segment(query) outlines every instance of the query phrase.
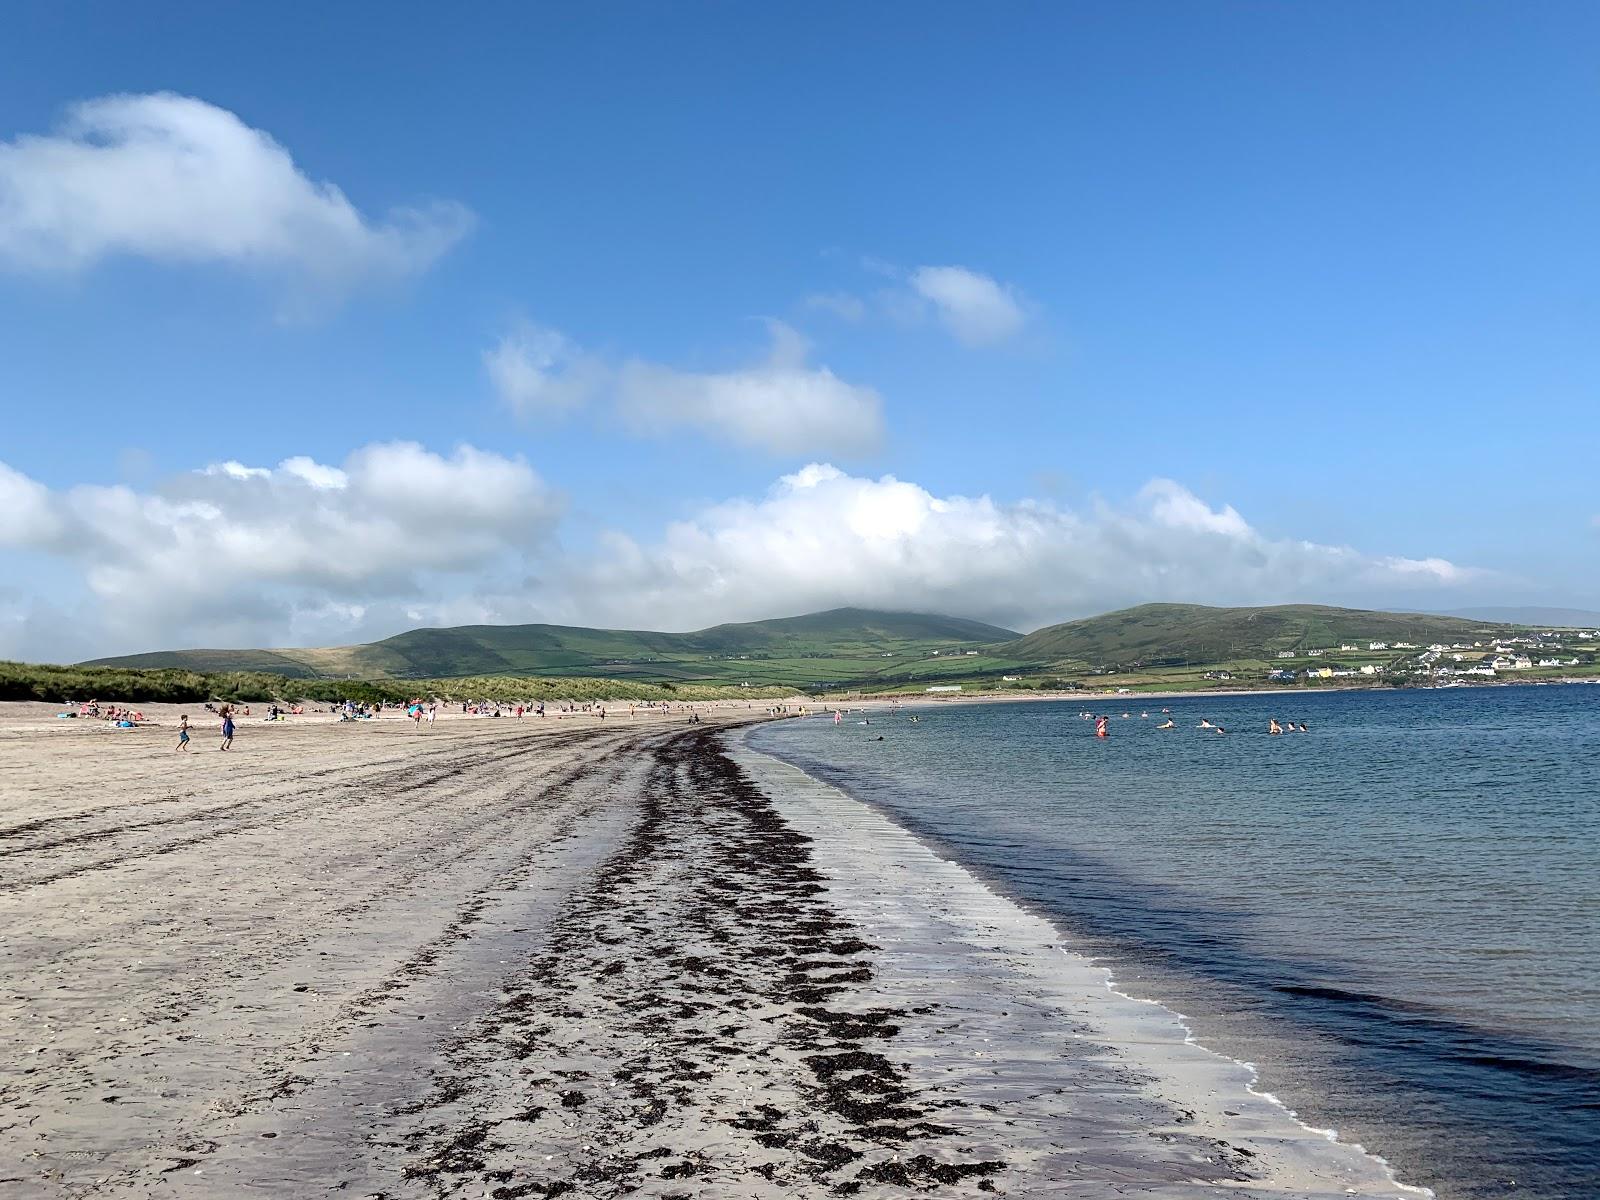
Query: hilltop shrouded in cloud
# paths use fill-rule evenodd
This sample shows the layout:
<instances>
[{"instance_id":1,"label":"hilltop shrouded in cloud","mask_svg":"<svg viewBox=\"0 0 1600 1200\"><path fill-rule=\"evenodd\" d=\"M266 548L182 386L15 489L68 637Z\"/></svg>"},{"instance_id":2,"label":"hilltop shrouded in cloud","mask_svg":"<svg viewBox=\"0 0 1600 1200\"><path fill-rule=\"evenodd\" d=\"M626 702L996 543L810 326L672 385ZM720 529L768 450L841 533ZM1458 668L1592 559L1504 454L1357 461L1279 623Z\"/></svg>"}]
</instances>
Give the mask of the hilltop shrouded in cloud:
<instances>
[{"instance_id":1,"label":"hilltop shrouded in cloud","mask_svg":"<svg viewBox=\"0 0 1600 1200\"><path fill-rule=\"evenodd\" d=\"M1078 513L1038 501L939 495L895 476L859 477L820 463L783 476L761 497L716 503L644 540L607 534L592 551L562 551L554 538L562 502L523 461L465 447L446 457L406 442L362 447L338 467L295 456L270 469L228 461L179 477L150 492L87 485L57 492L0 465L0 544L49 556L78 572L91 603L85 625L52 635L80 657L202 642L277 645L349 642L424 624L531 620L679 629L845 605L927 609L1027 629L1061 618L1144 600L1194 596L1253 603L1386 589L1448 591L1478 575L1444 560L1385 556L1261 534L1230 506L1213 507L1173 480L1153 480L1125 506L1098 504Z\"/></svg>"},{"instance_id":2,"label":"hilltop shrouded in cloud","mask_svg":"<svg viewBox=\"0 0 1600 1200\"><path fill-rule=\"evenodd\" d=\"M175 263L221 263L342 289L373 280L392 280L425 269L462 237L473 221L466 208L449 202L397 209L376 220L365 215L332 183L313 181L297 167L288 150L229 111L189 96L158 94L108 96L76 104L55 134L21 136L0 145L0 264L35 272L79 270L109 256L128 255Z\"/></svg>"},{"instance_id":3,"label":"hilltop shrouded in cloud","mask_svg":"<svg viewBox=\"0 0 1600 1200\"><path fill-rule=\"evenodd\" d=\"M1476 574L1440 559L1374 556L1348 548L1264 537L1228 505L1215 510L1175 481L1154 479L1127 506L1098 505L1079 513L1030 499L1006 505L987 497L941 496L890 475L871 480L816 463L781 479L761 499L729 501L669 527L654 544L615 539L608 558L583 568L601 602L617 595L680 623L710 610L723 620L754 613L822 608L843 604L888 608L910 605L1026 629L1063 618L1145 600L1198 596L1262 603L1383 586L1453 588Z\"/></svg>"},{"instance_id":4,"label":"hilltop shrouded in cloud","mask_svg":"<svg viewBox=\"0 0 1600 1200\"><path fill-rule=\"evenodd\" d=\"M795 330L779 321L768 321L772 349L762 362L723 371L689 371L632 358L616 364L581 349L559 332L523 322L483 355L485 366L503 402L525 416L561 415L592 404L601 406L633 432L649 436L689 428L728 442L777 454L860 454L877 448L883 437L882 400L874 389L844 381L826 367L808 363L809 343Z\"/></svg>"}]
</instances>

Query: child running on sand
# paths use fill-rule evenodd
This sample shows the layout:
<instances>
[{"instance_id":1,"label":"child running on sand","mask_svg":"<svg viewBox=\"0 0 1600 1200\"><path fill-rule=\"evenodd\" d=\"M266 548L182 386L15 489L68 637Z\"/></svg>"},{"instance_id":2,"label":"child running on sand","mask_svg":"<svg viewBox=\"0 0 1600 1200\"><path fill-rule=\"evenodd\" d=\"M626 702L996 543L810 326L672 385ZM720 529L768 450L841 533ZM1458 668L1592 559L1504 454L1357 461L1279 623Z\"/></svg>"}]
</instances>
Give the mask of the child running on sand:
<instances>
[{"instance_id":1,"label":"child running on sand","mask_svg":"<svg viewBox=\"0 0 1600 1200\"><path fill-rule=\"evenodd\" d=\"M188 752L190 739L189 724L187 715L180 716L179 735L175 751Z\"/></svg>"},{"instance_id":2,"label":"child running on sand","mask_svg":"<svg viewBox=\"0 0 1600 1200\"><path fill-rule=\"evenodd\" d=\"M234 736L235 730L231 707L224 707L222 711L222 724L221 728L222 740L219 749L225 751L230 750Z\"/></svg>"}]
</instances>

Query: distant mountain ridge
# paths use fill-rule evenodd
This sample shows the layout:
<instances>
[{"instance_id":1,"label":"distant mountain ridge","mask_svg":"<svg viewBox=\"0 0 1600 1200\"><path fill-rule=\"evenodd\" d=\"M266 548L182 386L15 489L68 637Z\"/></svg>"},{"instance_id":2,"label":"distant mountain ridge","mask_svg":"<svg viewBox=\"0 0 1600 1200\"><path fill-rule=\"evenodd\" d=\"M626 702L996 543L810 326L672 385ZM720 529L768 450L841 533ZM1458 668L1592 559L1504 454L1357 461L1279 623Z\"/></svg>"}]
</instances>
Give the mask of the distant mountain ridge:
<instances>
[{"instance_id":1,"label":"distant mountain ridge","mask_svg":"<svg viewBox=\"0 0 1600 1200\"><path fill-rule=\"evenodd\" d=\"M1460 610L1453 610L1443 615L1516 624L1572 628L1600 629L1600 612L1573 608L1530 606L1487 606Z\"/></svg>"},{"instance_id":2,"label":"distant mountain ridge","mask_svg":"<svg viewBox=\"0 0 1600 1200\"><path fill-rule=\"evenodd\" d=\"M1464 618L1311 605L1222 608L1197 605L1154 603L1046 627L998 648L996 652L1025 662L1093 666L1140 663L1147 665L1184 662L1209 663L1273 658L1280 652L1337 647L1343 642L1404 641L1420 644L1478 636L1499 625Z\"/></svg>"},{"instance_id":3,"label":"distant mountain ridge","mask_svg":"<svg viewBox=\"0 0 1600 1200\"><path fill-rule=\"evenodd\" d=\"M663 680L725 680L749 674L799 683L863 677L883 670L884 659L947 648L984 646L1016 640L1017 632L967 619L926 614L844 608L792 617L715 626L686 634L537 624L414 629L373 643L339 647L262 650L188 649L94 659L79 665L227 671L263 671L300 678L441 678L484 675L593 676Z\"/></svg>"},{"instance_id":4,"label":"distant mountain ridge","mask_svg":"<svg viewBox=\"0 0 1600 1200\"><path fill-rule=\"evenodd\" d=\"M439 679L478 676L598 677L645 682L774 685L802 688L911 686L987 680L1029 672L1070 677L1095 669L1245 663L1344 644L1470 642L1496 636L1521 624L1507 620L1304 605L1233 607L1155 603L1048 626L1025 636L996 626L958 617L850 608L676 633L536 624L415 629L375 642L353 646L287 649L191 649L95 659L82 666L178 668L205 672L256 671L307 679Z\"/></svg>"}]
</instances>

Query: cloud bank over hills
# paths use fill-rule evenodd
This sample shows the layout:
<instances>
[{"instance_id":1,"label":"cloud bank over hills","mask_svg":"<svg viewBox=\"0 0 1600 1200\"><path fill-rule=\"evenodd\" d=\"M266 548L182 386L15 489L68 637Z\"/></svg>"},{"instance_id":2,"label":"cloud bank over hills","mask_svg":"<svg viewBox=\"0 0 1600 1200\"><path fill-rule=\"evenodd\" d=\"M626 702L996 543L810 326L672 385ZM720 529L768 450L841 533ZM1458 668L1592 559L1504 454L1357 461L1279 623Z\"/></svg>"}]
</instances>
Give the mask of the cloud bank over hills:
<instances>
[{"instance_id":1,"label":"cloud bank over hills","mask_svg":"<svg viewBox=\"0 0 1600 1200\"><path fill-rule=\"evenodd\" d=\"M1230 505L1213 506L1177 482L1156 478L1123 504L1096 503L1078 512L1032 498L1006 504L987 496L942 495L891 475L868 478L819 462L781 476L760 496L730 498L665 523L648 539L607 532L591 547L570 550L559 541L566 501L523 459L465 446L444 455L409 442L362 446L335 465L296 455L271 468L225 460L142 489L92 484L54 490L0 463L0 547L39 556L73 581L70 604L15 592L0 601L0 655L86 657L162 646L335 644L368 639L418 625L534 621L677 629L848 605L938 611L1025 629L1074 615L1152 599L1201 598L1255 604L1374 591L1439 594L1462 588L1485 574L1438 558L1410 558L1263 535Z\"/></svg>"}]
</instances>

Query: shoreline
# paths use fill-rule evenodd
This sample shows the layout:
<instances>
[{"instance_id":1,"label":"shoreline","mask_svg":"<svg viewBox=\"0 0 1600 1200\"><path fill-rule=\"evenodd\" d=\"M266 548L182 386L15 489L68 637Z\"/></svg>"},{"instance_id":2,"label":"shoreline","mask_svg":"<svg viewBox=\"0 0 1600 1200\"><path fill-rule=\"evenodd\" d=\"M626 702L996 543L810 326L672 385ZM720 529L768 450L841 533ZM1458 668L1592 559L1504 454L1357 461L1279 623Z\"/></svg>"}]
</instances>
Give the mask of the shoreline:
<instances>
[{"instance_id":1,"label":"shoreline","mask_svg":"<svg viewBox=\"0 0 1600 1200\"><path fill-rule=\"evenodd\" d=\"M726 737L737 744L731 755L774 799L780 811L818 841L818 854L850 918L871 927L873 909L884 904L881 881L903 870L920 904L911 909L954 914L943 932L953 959L970 953L974 933L1004 931L1007 939L987 953L1001 956L1015 995L1032 994L1048 1005L1059 1025L1073 1028L1073 1040L1089 1040L1134 1072L1120 1078L1130 1096L1167 1110L1171 1130L1234 1150L1252 1191L1282 1189L1301 1195L1432 1197L1431 1189L1401 1182L1388 1162L1330 1131L1307 1124L1273 1094L1256 1089L1256 1069L1196 1042L1182 1015L1161 1002L1132 996L1118 990L1114 968L1097 963L1071 949L1070 935L913 834L877 806L854 797L774 755L749 747L747 731ZM1021 1042L1038 1034L1012 1031L1009 1052L1020 1052ZM1051 1114L1070 1123L1071 1112Z\"/></svg>"}]
</instances>

